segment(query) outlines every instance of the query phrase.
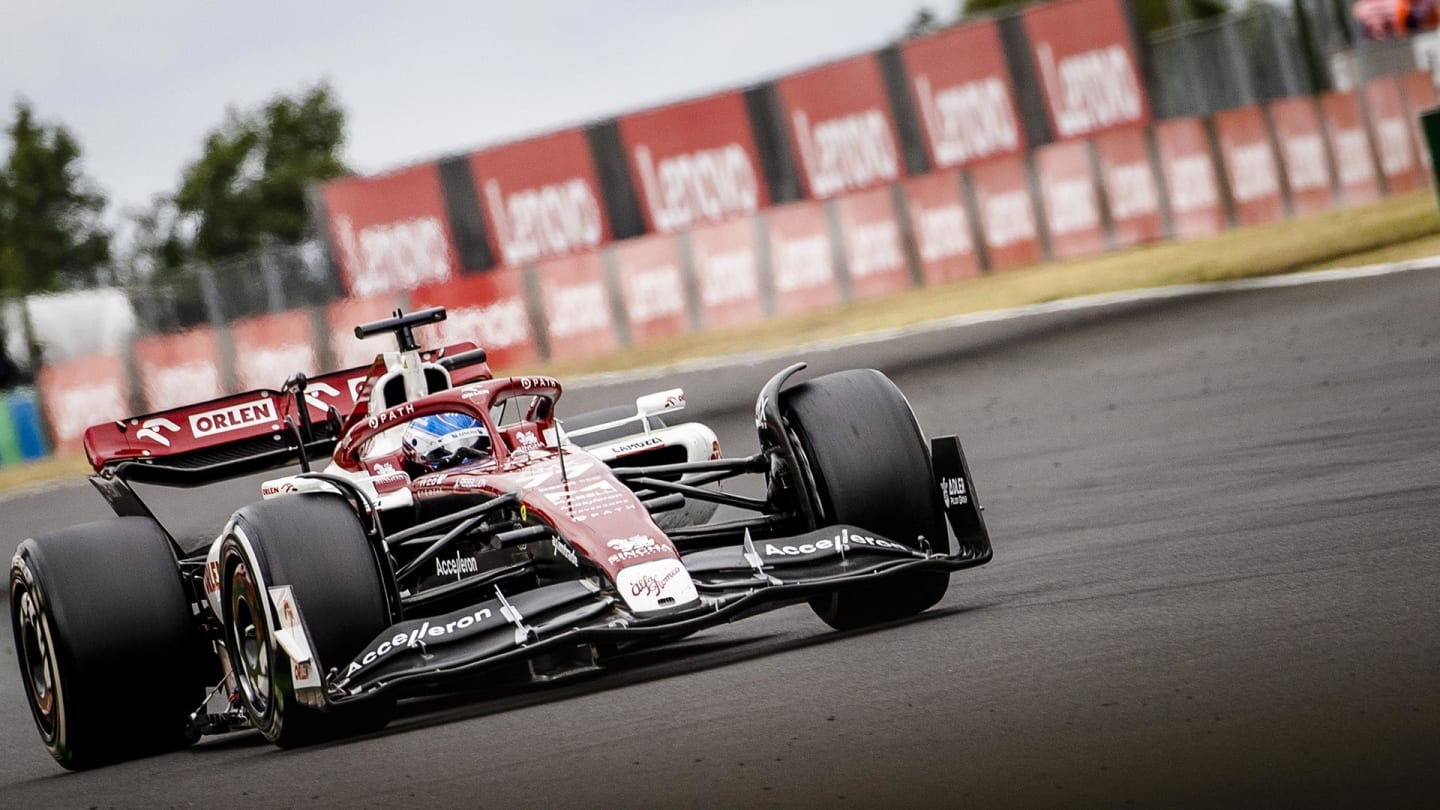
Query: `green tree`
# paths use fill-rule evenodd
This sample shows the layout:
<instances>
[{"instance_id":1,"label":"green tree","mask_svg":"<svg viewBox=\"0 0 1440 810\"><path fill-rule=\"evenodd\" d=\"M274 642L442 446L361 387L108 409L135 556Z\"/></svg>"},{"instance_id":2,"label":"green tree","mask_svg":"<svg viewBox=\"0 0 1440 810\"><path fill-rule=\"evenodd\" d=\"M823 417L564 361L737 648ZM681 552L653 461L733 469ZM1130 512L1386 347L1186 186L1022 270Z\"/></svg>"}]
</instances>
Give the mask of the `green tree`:
<instances>
[{"instance_id":1,"label":"green tree","mask_svg":"<svg viewBox=\"0 0 1440 810\"><path fill-rule=\"evenodd\" d=\"M924 36L939 30L945 25L930 7L922 6L916 10L907 24L903 35L906 39Z\"/></svg>"},{"instance_id":2,"label":"green tree","mask_svg":"<svg viewBox=\"0 0 1440 810\"><path fill-rule=\"evenodd\" d=\"M338 154L344 143L345 116L328 85L322 82L295 96L277 95L258 109L246 112L228 110L225 122L207 136L202 155L186 167L173 203L181 218L189 221L188 259L216 260L256 250L268 242L295 244L304 238L309 223L305 189L312 184L348 173ZM166 236L158 244L171 245Z\"/></svg>"},{"instance_id":3,"label":"green tree","mask_svg":"<svg viewBox=\"0 0 1440 810\"><path fill-rule=\"evenodd\" d=\"M1180 22L1217 16L1229 10L1229 3L1225 0L1181 0L1177 3L1166 0L1133 0L1141 28L1146 31L1156 31ZM1029 4L1033 0L960 0L960 17L1008 11ZM1177 5L1184 18L1177 20L1172 18L1172 10Z\"/></svg>"},{"instance_id":4,"label":"green tree","mask_svg":"<svg viewBox=\"0 0 1440 810\"><path fill-rule=\"evenodd\" d=\"M14 122L7 128L11 149L0 173L0 293L19 295L94 285L110 261L110 235L100 219L107 200L80 171L81 150L76 140L64 126L37 121L28 102L17 101Z\"/></svg>"}]
</instances>

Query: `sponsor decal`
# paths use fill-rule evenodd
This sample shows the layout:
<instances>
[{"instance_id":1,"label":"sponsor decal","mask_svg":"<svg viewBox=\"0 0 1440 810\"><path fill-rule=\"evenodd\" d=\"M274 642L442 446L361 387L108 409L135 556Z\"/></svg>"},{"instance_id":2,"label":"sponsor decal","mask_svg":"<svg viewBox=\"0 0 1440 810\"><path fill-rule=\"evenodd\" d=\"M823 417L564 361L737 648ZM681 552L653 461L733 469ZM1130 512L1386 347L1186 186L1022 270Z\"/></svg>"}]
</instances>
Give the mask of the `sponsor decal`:
<instances>
[{"instance_id":1,"label":"sponsor decal","mask_svg":"<svg viewBox=\"0 0 1440 810\"><path fill-rule=\"evenodd\" d=\"M552 338L562 338L611 327L608 296L603 281L596 281L552 287L547 298L547 324Z\"/></svg>"},{"instance_id":2,"label":"sponsor decal","mask_svg":"<svg viewBox=\"0 0 1440 810\"><path fill-rule=\"evenodd\" d=\"M999 76L989 76L976 80L948 86L932 91L930 79L925 73L914 78L915 95L920 101L921 118L931 143L937 167L944 168L958 165L999 153L1015 151L1020 147L1019 128L1012 109L1008 88Z\"/></svg>"},{"instance_id":3,"label":"sponsor decal","mask_svg":"<svg viewBox=\"0 0 1440 810\"><path fill-rule=\"evenodd\" d=\"M648 449L665 446L664 440L659 437L653 437L613 445L608 448L608 452L618 457L648 450Z\"/></svg>"},{"instance_id":4,"label":"sponsor decal","mask_svg":"<svg viewBox=\"0 0 1440 810\"><path fill-rule=\"evenodd\" d=\"M369 417L366 425L373 430L392 423L400 421L405 417L414 414L416 408L412 402L403 404Z\"/></svg>"},{"instance_id":5,"label":"sponsor decal","mask_svg":"<svg viewBox=\"0 0 1440 810\"><path fill-rule=\"evenodd\" d=\"M606 480L597 480L587 484L580 484L574 481L573 477L569 484L563 485L565 489L555 492L548 492L543 495L552 503L566 510L571 517L578 522L584 522L594 518L626 511L633 511L635 506L628 490L621 492Z\"/></svg>"},{"instance_id":6,"label":"sponsor decal","mask_svg":"<svg viewBox=\"0 0 1440 810\"><path fill-rule=\"evenodd\" d=\"M539 387L553 388L559 386L558 380L552 377L542 376L528 376L516 378L516 379L523 390L528 390Z\"/></svg>"},{"instance_id":7,"label":"sponsor decal","mask_svg":"<svg viewBox=\"0 0 1440 810\"><path fill-rule=\"evenodd\" d=\"M505 264L515 267L542 257L565 254L598 246L602 240L604 230L600 207L588 183L580 177L573 177L561 182L504 194L498 181L489 178L484 184L484 193L488 209L494 222Z\"/></svg>"},{"instance_id":8,"label":"sponsor decal","mask_svg":"<svg viewBox=\"0 0 1440 810\"><path fill-rule=\"evenodd\" d=\"M1293 191L1301 191L1328 188L1329 178L1326 168L1324 143L1320 135L1316 133L1281 140L1289 182Z\"/></svg>"},{"instance_id":9,"label":"sponsor decal","mask_svg":"<svg viewBox=\"0 0 1440 810\"><path fill-rule=\"evenodd\" d=\"M692 602L699 598L695 586L679 560L665 559L640 563L622 569L616 577L616 588L632 610L639 612L651 611Z\"/></svg>"},{"instance_id":10,"label":"sponsor decal","mask_svg":"<svg viewBox=\"0 0 1440 810\"><path fill-rule=\"evenodd\" d=\"M428 620L408 632L399 632L381 642L351 663L346 674L347 678L397 650L417 648L428 642L440 642L457 632L466 630L491 618L493 613L486 607L456 618L448 617L444 621L440 619Z\"/></svg>"},{"instance_id":11,"label":"sponsor decal","mask_svg":"<svg viewBox=\"0 0 1440 810\"><path fill-rule=\"evenodd\" d=\"M926 207L913 200L910 205L912 218L916 224L919 254L922 261L928 262L937 261L971 253L973 249L968 218L962 204L950 204L932 207Z\"/></svg>"},{"instance_id":12,"label":"sponsor decal","mask_svg":"<svg viewBox=\"0 0 1440 810\"><path fill-rule=\"evenodd\" d=\"M144 421L135 435L137 439L143 439L153 441L165 447L171 447L171 439L163 433L178 433L181 427L165 417L155 417Z\"/></svg>"},{"instance_id":13,"label":"sponsor decal","mask_svg":"<svg viewBox=\"0 0 1440 810\"><path fill-rule=\"evenodd\" d=\"M968 504L969 500L965 479L961 477L947 477L940 480L940 489L945 509Z\"/></svg>"},{"instance_id":14,"label":"sponsor decal","mask_svg":"<svg viewBox=\"0 0 1440 810\"><path fill-rule=\"evenodd\" d=\"M578 567L580 565L576 551L567 544L557 538L551 538L551 545L552 549L556 555L565 559L573 566Z\"/></svg>"},{"instance_id":15,"label":"sponsor decal","mask_svg":"<svg viewBox=\"0 0 1440 810\"><path fill-rule=\"evenodd\" d=\"M666 233L682 230L697 222L717 222L727 218L756 211L759 205L759 191L755 170L746 151L740 144L732 142L716 148L697 150L664 158L656 166L648 146L635 147L634 156L656 231Z\"/></svg>"},{"instance_id":16,"label":"sponsor decal","mask_svg":"<svg viewBox=\"0 0 1440 810\"><path fill-rule=\"evenodd\" d=\"M900 173L898 153L887 119L879 108L870 108L859 112L821 121L812 128L805 110L794 110L792 117L795 135L809 182L811 197L825 198L847 190L854 190L897 179Z\"/></svg>"},{"instance_id":17,"label":"sponsor decal","mask_svg":"<svg viewBox=\"0 0 1440 810\"><path fill-rule=\"evenodd\" d=\"M446 281L450 278L452 263L450 248L443 224L435 216L422 216L368 226L356 232L349 216L341 214L334 219L338 247L343 265L351 272L351 293L355 298L383 294L402 289L412 289L422 284Z\"/></svg>"},{"instance_id":18,"label":"sponsor decal","mask_svg":"<svg viewBox=\"0 0 1440 810\"><path fill-rule=\"evenodd\" d=\"M1275 195L1280 192L1279 179L1272 151L1268 143L1259 141L1236 146L1229 151L1228 158L1231 175L1231 188L1234 199L1242 203Z\"/></svg>"},{"instance_id":19,"label":"sponsor decal","mask_svg":"<svg viewBox=\"0 0 1440 810\"><path fill-rule=\"evenodd\" d=\"M990 248L1001 248L1035 239L1038 233L1028 190L1019 189L986 196L982 203L985 214L983 221L986 243Z\"/></svg>"},{"instance_id":20,"label":"sponsor decal","mask_svg":"<svg viewBox=\"0 0 1440 810\"><path fill-rule=\"evenodd\" d=\"M537 448L541 446L539 439L534 431L527 430L519 432L515 435L518 450L529 450Z\"/></svg>"},{"instance_id":21,"label":"sponsor decal","mask_svg":"<svg viewBox=\"0 0 1440 810\"><path fill-rule=\"evenodd\" d=\"M898 224L893 218L859 225L855 225L847 231L847 239L850 252L850 273L853 278L862 278L875 274L897 270L903 267L904 261Z\"/></svg>"},{"instance_id":22,"label":"sponsor decal","mask_svg":"<svg viewBox=\"0 0 1440 810\"><path fill-rule=\"evenodd\" d=\"M478 562L472 557L465 556L457 552L455 558L435 559L435 575L440 576L453 576L458 578L464 575L478 573L479 567Z\"/></svg>"},{"instance_id":23,"label":"sponsor decal","mask_svg":"<svg viewBox=\"0 0 1440 810\"><path fill-rule=\"evenodd\" d=\"M1042 80L1049 98L1058 135L1063 138L1079 136L1122 123L1141 120L1144 114L1142 98L1130 57L1123 45L1117 43L1101 48L1079 52L1056 61L1050 42L1040 42L1035 49Z\"/></svg>"},{"instance_id":24,"label":"sponsor decal","mask_svg":"<svg viewBox=\"0 0 1440 810\"><path fill-rule=\"evenodd\" d=\"M628 293L629 317L632 322L646 322L683 312L686 307L680 272L674 264L666 264L656 268L630 273L625 278Z\"/></svg>"},{"instance_id":25,"label":"sponsor decal","mask_svg":"<svg viewBox=\"0 0 1440 810\"><path fill-rule=\"evenodd\" d=\"M674 549L670 544L657 541L647 535L634 535L630 537L614 539L607 542L607 546L615 552L609 556L608 563L612 565L622 562L626 562L656 556L673 553Z\"/></svg>"},{"instance_id":26,"label":"sponsor decal","mask_svg":"<svg viewBox=\"0 0 1440 810\"><path fill-rule=\"evenodd\" d=\"M808 555L832 550L842 553L856 547L911 553L915 551L899 543L882 538L852 532L847 528L830 538L796 544L776 545L767 541L763 549L764 555L787 557Z\"/></svg>"},{"instance_id":27,"label":"sponsor decal","mask_svg":"<svg viewBox=\"0 0 1440 810\"><path fill-rule=\"evenodd\" d=\"M700 270L700 292L702 304L708 307L756 297L759 293L755 251L749 246L711 253L701 249L696 250L696 263Z\"/></svg>"},{"instance_id":28,"label":"sponsor decal","mask_svg":"<svg viewBox=\"0 0 1440 810\"><path fill-rule=\"evenodd\" d=\"M664 593L666 588L674 577L683 571L683 567L677 566L659 576L645 575L634 580L630 583L629 591L632 596L643 596L661 597Z\"/></svg>"},{"instance_id":29,"label":"sponsor decal","mask_svg":"<svg viewBox=\"0 0 1440 810\"><path fill-rule=\"evenodd\" d=\"M1047 174L1042 176L1050 227L1052 235L1062 235L1094 229L1100 225L1099 213L1094 194L1094 186L1088 177L1057 177Z\"/></svg>"},{"instance_id":30,"label":"sponsor decal","mask_svg":"<svg viewBox=\"0 0 1440 810\"><path fill-rule=\"evenodd\" d=\"M465 306L448 309L447 319L440 327L447 341L474 340L485 347L498 349L521 345L531 341L530 319L523 296L512 296L478 306Z\"/></svg>"},{"instance_id":31,"label":"sponsor decal","mask_svg":"<svg viewBox=\"0 0 1440 810\"><path fill-rule=\"evenodd\" d=\"M786 292L829 284L833 281L829 240L826 234L819 233L792 239L771 238L774 267L774 284L778 292Z\"/></svg>"},{"instance_id":32,"label":"sponsor decal","mask_svg":"<svg viewBox=\"0 0 1440 810\"><path fill-rule=\"evenodd\" d=\"M1217 205L1219 201L1218 192L1214 179L1210 158L1203 154L1176 157L1170 164L1171 194L1172 207L1178 212L1187 212L1206 209Z\"/></svg>"},{"instance_id":33,"label":"sponsor decal","mask_svg":"<svg viewBox=\"0 0 1440 810\"><path fill-rule=\"evenodd\" d=\"M1148 162L1141 161L1112 166L1107 173L1107 189L1113 218L1120 220L1153 213L1159 209L1158 191Z\"/></svg>"},{"instance_id":34,"label":"sponsor decal","mask_svg":"<svg viewBox=\"0 0 1440 810\"><path fill-rule=\"evenodd\" d=\"M277 419L274 403L269 399L264 397L250 402L237 404L188 416L192 434L197 438L201 438L266 423L275 423Z\"/></svg>"},{"instance_id":35,"label":"sponsor decal","mask_svg":"<svg viewBox=\"0 0 1440 810\"><path fill-rule=\"evenodd\" d=\"M266 483L262 485L262 496L267 498L285 494L289 494L297 491L296 484L289 482L282 483Z\"/></svg>"}]
</instances>

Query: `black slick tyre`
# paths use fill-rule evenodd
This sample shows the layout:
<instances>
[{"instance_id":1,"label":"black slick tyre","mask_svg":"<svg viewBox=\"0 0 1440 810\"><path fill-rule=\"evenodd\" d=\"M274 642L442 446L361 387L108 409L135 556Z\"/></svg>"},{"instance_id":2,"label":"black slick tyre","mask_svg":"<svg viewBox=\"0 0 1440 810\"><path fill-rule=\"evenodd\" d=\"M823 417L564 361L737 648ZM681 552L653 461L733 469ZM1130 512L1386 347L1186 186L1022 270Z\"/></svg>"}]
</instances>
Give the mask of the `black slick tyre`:
<instances>
[{"instance_id":1,"label":"black slick tyre","mask_svg":"<svg viewBox=\"0 0 1440 810\"><path fill-rule=\"evenodd\" d=\"M204 698L207 677L205 657L208 652L194 619L171 541L151 518L123 517L76 526L22 542L10 570L10 602L16 653L29 706L45 747L63 768L80 770L175 749L189 744L188 719Z\"/></svg>"},{"instance_id":2,"label":"black slick tyre","mask_svg":"<svg viewBox=\"0 0 1440 810\"><path fill-rule=\"evenodd\" d=\"M803 457L802 461L818 496L819 526L841 523L856 525L919 550L922 535L933 551L948 551L949 537L938 490L933 481L928 445L902 392L883 374L874 370L850 370L816 378L785 390L782 412ZM821 619L836 629L851 629L916 615L941 601L948 587L949 573L927 570L814 596L810 604Z\"/></svg>"},{"instance_id":3,"label":"black slick tyre","mask_svg":"<svg viewBox=\"0 0 1440 810\"><path fill-rule=\"evenodd\" d=\"M392 623L378 561L359 518L344 497L327 494L300 494L252 504L236 512L220 549L221 592L225 643L241 700L252 723L271 742L284 747L300 746L384 726L395 702L383 698L345 707L307 705L297 694L293 663L275 637L279 620L268 589L289 585L320 672L346 665L361 648Z\"/></svg>"}]
</instances>

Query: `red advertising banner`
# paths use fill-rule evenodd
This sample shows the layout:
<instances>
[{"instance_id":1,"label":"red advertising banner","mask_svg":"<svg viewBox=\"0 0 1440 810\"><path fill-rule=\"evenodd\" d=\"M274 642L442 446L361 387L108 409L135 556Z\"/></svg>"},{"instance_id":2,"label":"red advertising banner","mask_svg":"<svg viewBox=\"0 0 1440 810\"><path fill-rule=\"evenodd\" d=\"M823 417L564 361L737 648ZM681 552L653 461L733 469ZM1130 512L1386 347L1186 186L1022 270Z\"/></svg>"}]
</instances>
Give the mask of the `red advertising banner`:
<instances>
[{"instance_id":1,"label":"red advertising banner","mask_svg":"<svg viewBox=\"0 0 1440 810\"><path fill-rule=\"evenodd\" d=\"M1405 74L1400 77L1401 89L1411 127L1411 131L1424 172L1424 179L1427 184L1433 183L1431 159L1427 142L1420 124L1419 115L1440 105L1432 74L1426 69Z\"/></svg>"},{"instance_id":2,"label":"red advertising banner","mask_svg":"<svg viewBox=\"0 0 1440 810\"><path fill-rule=\"evenodd\" d=\"M769 204L769 195L765 186L742 92L730 92L625 116L617 124L650 231L669 234L699 224L720 222L734 217L751 214Z\"/></svg>"},{"instance_id":3,"label":"red advertising banner","mask_svg":"<svg viewBox=\"0 0 1440 810\"><path fill-rule=\"evenodd\" d=\"M632 344L677 335L690 330L690 322L677 237L663 234L620 241L610 251L619 277L621 294Z\"/></svg>"},{"instance_id":4,"label":"red advertising banner","mask_svg":"<svg viewBox=\"0 0 1440 810\"><path fill-rule=\"evenodd\" d=\"M486 350L490 365L501 375L518 365L536 362L539 358L527 303L523 271L518 269L502 269L442 284L420 288L411 297L412 306L417 309L433 306L446 306L448 319L432 328L433 345L448 345L469 341Z\"/></svg>"},{"instance_id":5,"label":"red advertising banner","mask_svg":"<svg viewBox=\"0 0 1440 810\"><path fill-rule=\"evenodd\" d=\"M221 377L219 344L215 330L206 327L176 334L143 336L135 339L132 352L147 411L161 411L220 397L225 393Z\"/></svg>"},{"instance_id":6,"label":"red advertising banner","mask_svg":"<svg viewBox=\"0 0 1440 810\"><path fill-rule=\"evenodd\" d=\"M972 238L972 228L962 192L962 180L957 170L935 172L908 179L901 185L904 191L913 240L916 246L922 278L925 284L935 284L980 275L980 266Z\"/></svg>"},{"instance_id":7,"label":"red advertising banner","mask_svg":"<svg viewBox=\"0 0 1440 810\"><path fill-rule=\"evenodd\" d=\"M1165 238L1164 227L1160 205L1160 193L1145 131L1138 126L1110 131L1097 137L1093 142L1098 160L1102 187L1105 195L1111 220L1112 237L1118 246L1127 246L1152 242Z\"/></svg>"},{"instance_id":8,"label":"red advertising banner","mask_svg":"<svg viewBox=\"0 0 1440 810\"><path fill-rule=\"evenodd\" d=\"M306 310L292 310L234 321L230 327L235 349L235 372L241 391L263 388L279 389L287 379L297 372L314 375L322 371L316 349L317 341L310 312Z\"/></svg>"},{"instance_id":9,"label":"red advertising banner","mask_svg":"<svg viewBox=\"0 0 1440 810\"><path fill-rule=\"evenodd\" d=\"M782 78L776 84L808 196L814 199L825 199L844 192L892 182L904 173L899 144L876 57L870 53Z\"/></svg>"},{"instance_id":10,"label":"red advertising banner","mask_svg":"<svg viewBox=\"0 0 1440 810\"><path fill-rule=\"evenodd\" d=\"M92 425L122 419L130 415L129 396L124 359L117 355L100 354L62 362L47 362L40 369L37 380L46 416L52 431L53 446L57 454L81 453L84 431Z\"/></svg>"},{"instance_id":11,"label":"red advertising banner","mask_svg":"<svg viewBox=\"0 0 1440 810\"><path fill-rule=\"evenodd\" d=\"M1051 125L1057 139L1085 137L1114 127L1149 123L1150 111L1139 72L1136 51L1120 0L1065 0L1029 6L1021 15L1037 73L1041 81Z\"/></svg>"},{"instance_id":12,"label":"red advertising banner","mask_svg":"<svg viewBox=\"0 0 1440 810\"><path fill-rule=\"evenodd\" d=\"M1267 107L1288 185L1293 212L1298 215L1330 209L1333 201L1333 184L1324 136L1315 99L1310 96L1298 96L1271 102Z\"/></svg>"},{"instance_id":13,"label":"red advertising banner","mask_svg":"<svg viewBox=\"0 0 1440 810\"><path fill-rule=\"evenodd\" d=\"M482 201L488 239L500 263L514 268L541 259L591 250L609 241L611 235L591 154L582 129L571 129L470 154L469 165Z\"/></svg>"},{"instance_id":14,"label":"red advertising banner","mask_svg":"<svg viewBox=\"0 0 1440 810\"><path fill-rule=\"evenodd\" d=\"M1216 169L1211 153L1208 136L1201 118L1171 118L1158 123L1153 130L1171 212L1173 236L1178 239L1198 238L1219 233L1226 228L1226 216L1221 200Z\"/></svg>"},{"instance_id":15,"label":"red advertising banner","mask_svg":"<svg viewBox=\"0 0 1440 810\"><path fill-rule=\"evenodd\" d=\"M1088 143L1084 141L1069 141L1049 144L1036 149L1033 154L1044 215L1048 231L1051 251L1053 258L1072 258L1102 252L1106 245L1095 178L1092 171Z\"/></svg>"},{"instance_id":16,"label":"red advertising banner","mask_svg":"<svg viewBox=\"0 0 1440 810\"><path fill-rule=\"evenodd\" d=\"M1380 195L1380 183L1372 155L1369 136L1357 96L1352 92L1330 92L1320 98L1321 109L1326 123L1326 130L1339 184L1342 202L1346 205L1354 205L1376 200Z\"/></svg>"},{"instance_id":17,"label":"red advertising banner","mask_svg":"<svg viewBox=\"0 0 1440 810\"><path fill-rule=\"evenodd\" d=\"M975 195L981 235L986 247L989 268L992 272L1036 263L1044 259L1026 165L1021 157L1009 156L979 164L969 169L969 179Z\"/></svg>"},{"instance_id":18,"label":"red advertising banner","mask_svg":"<svg viewBox=\"0 0 1440 810\"><path fill-rule=\"evenodd\" d=\"M323 191L335 256L350 296L365 297L411 290L422 284L443 282L459 272L437 169L433 162L374 177L341 179L325 184Z\"/></svg>"},{"instance_id":19,"label":"red advertising banner","mask_svg":"<svg viewBox=\"0 0 1440 810\"><path fill-rule=\"evenodd\" d=\"M703 327L710 328L738 325L762 319L765 314L760 288L758 256L755 223L751 218L696 228L690 232L690 249L693 269L699 292L700 318Z\"/></svg>"},{"instance_id":20,"label":"red advertising banner","mask_svg":"<svg viewBox=\"0 0 1440 810\"><path fill-rule=\"evenodd\" d=\"M1409 121L1398 81L1392 76L1373 78L1364 85L1363 92L1373 140L1387 188L1392 193L1418 189L1423 183L1420 164L1416 157L1416 144L1412 142L1413 127Z\"/></svg>"},{"instance_id":21,"label":"red advertising banner","mask_svg":"<svg viewBox=\"0 0 1440 810\"><path fill-rule=\"evenodd\" d=\"M774 298L777 312L787 314L832 305L840 300L835 258L823 204L807 201L773 208L764 213Z\"/></svg>"},{"instance_id":22,"label":"red advertising banner","mask_svg":"<svg viewBox=\"0 0 1440 810\"><path fill-rule=\"evenodd\" d=\"M1251 106L1222 111L1214 116L1213 120L1222 163L1239 225L1252 225L1280 220L1285 217L1285 207L1279 169L1262 111L1259 107Z\"/></svg>"},{"instance_id":23,"label":"red advertising banner","mask_svg":"<svg viewBox=\"0 0 1440 810\"><path fill-rule=\"evenodd\" d=\"M836 210L850 284L850 297L856 300L896 293L911 288L913 281L906 254L900 222L896 212L894 192L891 188L882 188L843 196L835 201Z\"/></svg>"},{"instance_id":24,"label":"red advertising banner","mask_svg":"<svg viewBox=\"0 0 1440 810\"><path fill-rule=\"evenodd\" d=\"M538 265L537 275L551 359L567 359L601 353L614 349L619 345L602 256L597 251L549 260Z\"/></svg>"},{"instance_id":25,"label":"red advertising banner","mask_svg":"<svg viewBox=\"0 0 1440 810\"><path fill-rule=\"evenodd\" d=\"M347 299L330 304L325 309L325 319L330 338L331 363L329 370L336 370L371 364L379 353L397 350L394 336L388 333L364 339L356 338L354 331L358 325L391 317L398 302L389 296L366 299ZM433 328L423 328L416 333L417 342L423 347L440 346L438 332Z\"/></svg>"},{"instance_id":26,"label":"red advertising banner","mask_svg":"<svg viewBox=\"0 0 1440 810\"><path fill-rule=\"evenodd\" d=\"M951 27L928 37L907 39L901 46L901 54L933 167L940 169L961 166L984 159L1023 151L1027 144L1019 122L1013 90L997 26L991 19Z\"/></svg>"}]
</instances>

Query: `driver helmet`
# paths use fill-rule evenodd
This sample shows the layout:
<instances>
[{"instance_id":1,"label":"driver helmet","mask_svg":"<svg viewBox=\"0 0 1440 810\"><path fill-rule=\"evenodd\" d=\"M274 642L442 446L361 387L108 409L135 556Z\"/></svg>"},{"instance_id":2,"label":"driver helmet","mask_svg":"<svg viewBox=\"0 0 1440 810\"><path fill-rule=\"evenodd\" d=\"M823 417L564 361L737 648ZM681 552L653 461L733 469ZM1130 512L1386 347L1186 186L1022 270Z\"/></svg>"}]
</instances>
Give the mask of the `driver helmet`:
<instances>
[{"instance_id":1,"label":"driver helmet","mask_svg":"<svg viewBox=\"0 0 1440 810\"><path fill-rule=\"evenodd\" d=\"M428 470L438 470L466 461L489 458L491 450L491 439L482 421L470 415L454 411L416 418L407 424L401 439L404 454L409 461Z\"/></svg>"}]
</instances>

